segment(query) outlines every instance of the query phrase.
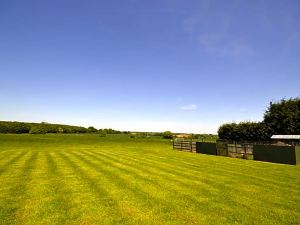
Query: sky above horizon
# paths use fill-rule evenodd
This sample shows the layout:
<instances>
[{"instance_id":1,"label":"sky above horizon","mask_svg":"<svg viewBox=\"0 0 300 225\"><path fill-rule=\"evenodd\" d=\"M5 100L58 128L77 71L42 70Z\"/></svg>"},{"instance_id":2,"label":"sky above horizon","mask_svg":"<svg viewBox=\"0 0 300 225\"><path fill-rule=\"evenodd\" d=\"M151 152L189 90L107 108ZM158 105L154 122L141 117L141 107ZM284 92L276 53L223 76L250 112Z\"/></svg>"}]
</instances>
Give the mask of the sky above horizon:
<instances>
[{"instance_id":1,"label":"sky above horizon","mask_svg":"<svg viewBox=\"0 0 300 225\"><path fill-rule=\"evenodd\" d=\"M216 133L219 126L224 122L260 121L270 101L275 101L283 98L300 97L300 0L255 0L251 1L233 0L228 1L190 0L119 0L105 1L47 0L25 1L3 0L0 4L0 120L61 123L65 124L138 131L164 131L202 133Z\"/></svg>"}]
</instances>

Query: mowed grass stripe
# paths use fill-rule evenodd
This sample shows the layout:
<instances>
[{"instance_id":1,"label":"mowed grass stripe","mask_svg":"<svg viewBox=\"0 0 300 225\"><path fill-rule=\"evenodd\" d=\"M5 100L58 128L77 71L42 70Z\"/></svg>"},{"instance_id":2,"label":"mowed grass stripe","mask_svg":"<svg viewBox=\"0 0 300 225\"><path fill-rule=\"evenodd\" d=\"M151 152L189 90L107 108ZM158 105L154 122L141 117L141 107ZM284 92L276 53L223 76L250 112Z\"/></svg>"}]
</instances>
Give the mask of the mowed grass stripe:
<instances>
[{"instance_id":1,"label":"mowed grass stripe","mask_svg":"<svg viewBox=\"0 0 300 225\"><path fill-rule=\"evenodd\" d=\"M173 195L174 196L169 196L169 193L166 193L166 190L164 185L162 182L161 189L163 190L164 198L159 200L166 202L164 201L169 201L169 199L179 207L180 207L181 211L179 212L175 210L172 212L177 216L182 215L186 216L182 218L186 218L187 214L188 215L193 218L194 215L194 220L190 219L188 223L191 223L196 221L200 221L199 218L195 220L200 213L202 219L206 218L206 212L212 213L213 212L218 211L219 221L222 216L223 218L223 224L224 224L227 218L229 213L231 213L229 208L227 205L215 203L211 204L209 202L199 203L196 199L195 201L191 201L191 197L185 198L188 196L181 193L186 193L193 195L193 190L199 191L201 188L200 186L198 190L197 187L192 188L188 189L182 189L180 194L178 195L174 190ZM206 192L206 195L199 196L198 199L199 200L204 197L213 202L214 198L208 198ZM156 193L160 191L156 189L152 190L152 192ZM214 218L214 217L210 218L213 222ZM103 162L100 162L101 166ZM196 212L200 210L202 212ZM205 221L208 221L207 217ZM136 180L135 176L134 179L132 180ZM117 163L116 165L113 166L117 166Z\"/></svg>"},{"instance_id":2,"label":"mowed grass stripe","mask_svg":"<svg viewBox=\"0 0 300 225\"><path fill-rule=\"evenodd\" d=\"M92 184L98 187L106 187L100 191L104 192L111 204L107 207L111 208L115 208L114 213L117 213L117 217L121 218L118 222L145 224L166 224L166 222L162 223L157 218L152 212L151 208L147 208L147 210L143 210L143 208L137 203L147 204L149 196L133 186L116 171L112 165L105 167L104 165L100 165L96 166L92 161L86 159L79 154L73 151L69 153L67 157L79 163L77 163L84 172L86 177L88 177Z\"/></svg>"},{"instance_id":3,"label":"mowed grass stripe","mask_svg":"<svg viewBox=\"0 0 300 225\"><path fill-rule=\"evenodd\" d=\"M24 151L19 153L13 153L9 156L11 157L6 158L6 159L3 163L3 165L1 162L0 171L0 175L10 168L13 165L25 155L26 155L27 152Z\"/></svg>"},{"instance_id":4,"label":"mowed grass stripe","mask_svg":"<svg viewBox=\"0 0 300 225\"><path fill-rule=\"evenodd\" d=\"M46 211L47 205L48 197L45 193L48 189L49 180L47 176L47 163L44 155L45 151L38 151L38 156L35 162L35 169L32 171L31 176L32 178L28 186L30 186L30 192L28 191L30 197L25 201L24 206L21 211L19 218L19 223L25 225L31 225L39 223L42 224L46 224L45 219L48 217L43 217L43 219L40 219L42 215L47 215L47 209Z\"/></svg>"},{"instance_id":5,"label":"mowed grass stripe","mask_svg":"<svg viewBox=\"0 0 300 225\"><path fill-rule=\"evenodd\" d=\"M103 175L107 175L111 170L114 172L113 175L115 177L108 176L113 180L111 181L119 180L120 185L118 186L123 186L124 188L128 187L129 183L132 179L127 179L128 177L133 178L136 182L134 183L144 183L150 185L157 185L157 182L154 181L150 179L148 179L146 175L140 175L135 172L131 170L126 166L115 161L111 160L106 160L103 158L91 155L88 155L88 153L76 152L71 152L81 160L88 164L93 168L103 173ZM144 199L145 196L149 198L150 195L143 193L141 199ZM122 178L123 175L126 179ZM118 178L116 179L112 179L116 177Z\"/></svg>"},{"instance_id":6,"label":"mowed grass stripe","mask_svg":"<svg viewBox=\"0 0 300 225\"><path fill-rule=\"evenodd\" d=\"M110 216L114 214L113 210L108 211L105 204L110 204L109 198L97 187L93 184L89 177L86 177L85 173L76 162L72 161L65 155L60 151L55 151L55 159L60 163L60 167L65 171L62 175L64 177L65 181L68 186L70 193L72 193L72 204L75 208L72 210L76 210L80 217L79 219L72 222L75 224L111 224L115 219Z\"/></svg>"},{"instance_id":7,"label":"mowed grass stripe","mask_svg":"<svg viewBox=\"0 0 300 225\"><path fill-rule=\"evenodd\" d=\"M220 197L215 198L211 198L212 201L221 202L225 200L229 203L231 202L231 205L237 206L233 208L239 208L239 211L241 211L243 207L247 215L252 214L247 212L247 210L253 209L258 206L261 206L263 212L264 210L266 215L270 215L270 218L274 218L272 215L273 213L264 207L267 200L271 204L273 204L273 200L276 195L280 196L284 196L284 192L280 193L276 189L276 187L272 190L265 192L265 187L261 185L259 187L255 186L254 192L252 198L247 198L243 197L245 193L249 194L249 189L252 193L251 187L246 186L245 190L241 189L238 178L235 183L235 181L233 181L228 184L220 182L220 179L216 178L217 182L215 182L215 186L217 186L220 191L216 194ZM222 213L227 216L228 211L220 210L220 208L228 208L220 203L217 207L215 206L219 204L213 204L212 206L208 205L207 208L211 208L217 210L219 217ZM253 207L245 207L244 201L253 202ZM284 206L291 211L294 206L288 204ZM148 166L160 164L158 162L149 165ZM278 199L274 202L280 202L282 199ZM140 159L139 164L144 164ZM126 158L129 160L134 160L131 158ZM104 154L102 151L98 154ZM254 199L258 196L261 196L257 199ZM285 208L281 207L281 210ZM230 177L233 179L234 180L234 177ZM238 216L232 218L237 218ZM194 189L196 188L198 187L194 187ZM198 191L201 189L197 189ZM235 199L234 201L231 199Z\"/></svg>"},{"instance_id":8,"label":"mowed grass stripe","mask_svg":"<svg viewBox=\"0 0 300 225\"><path fill-rule=\"evenodd\" d=\"M268 191L268 189L264 188L266 187L261 185L261 182L258 181L256 182L260 184L256 186L251 183L254 179L248 179L248 184L239 185L240 180L237 178L231 176L227 176L231 179L227 179L225 180L219 175L214 176L216 177L210 178L203 178L202 180L202 184L203 182L211 184L214 188L211 188L208 192L209 193L213 193L218 194L222 193L222 190L227 189L231 190L233 193L233 195L237 195L234 193L240 193L244 194L243 191L249 192L250 191L252 192L254 196L256 196L260 194L264 195L267 201L269 196L275 196L273 195L279 191L280 191L284 193L284 190L274 187L272 191L272 189ZM201 187L193 186L189 188L191 189L189 190L195 190L199 193L203 188ZM191 175L186 177L190 181L187 183L195 182L195 181L191 179ZM147 168L146 166L143 166L143 164L142 160L138 160L138 164L142 165L142 167ZM148 167L151 167L153 165L157 165L158 163L149 164ZM217 186L219 191L215 193L216 188ZM191 174L194 171L190 170L189 170ZM128 160L133 160L132 158L128 158ZM205 177L210 176L208 173ZM166 178L168 180L171 175ZM295 190L295 192L299 192L299 190ZM202 197L200 196L196 194L197 197ZM161 174L157 174L162 176L164 176ZM273 197L269 199L273 199L275 197ZM266 189L267 191L269 193L266 193ZM202 169L205 171L205 168ZM103 154L102 151L101 154ZM206 194L207 195L207 191Z\"/></svg>"},{"instance_id":9,"label":"mowed grass stripe","mask_svg":"<svg viewBox=\"0 0 300 225\"><path fill-rule=\"evenodd\" d=\"M176 165L167 165L163 162L157 161L150 161L144 158L140 159L138 157L134 157L124 156L123 154L117 155L119 154L105 154L102 152L92 152L96 154L101 154L105 157L110 159L117 160L121 163L126 164L125 160L128 162L134 162L136 167L142 170L147 170L148 167L148 173L161 177L169 182L176 182L176 185L180 185L184 186L193 190L198 186L202 186L200 187L205 191L210 192L219 191L215 188L219 182L222 186L228 180L224 180L224 175L219 175L216 177L212 177L208 174L204 174L199 171L194 171L190 169L177 168Z\"/></svg>"},{"instance_id":10,"label":"mowed grass stripe","mask_svg":"<svg viewBox=\"0 0 300 225\"><path fill-rule=\"evenodd\" d=\"M108 161L116 163L124 170L131 171L129 172L135 173L135 176L148 181L154 184L159 184L158 181L169 181L166 183L173 187L176 187L181 185L187 187L191 187L183 180L186 179L189 181L195 182L201 186L205 186L206 184L200 181L200 176L198 180L192 180L187 177L179 177L165 170L152 165L147 165L143 164L142 160L135 160L131 158L125 159L116 155L111 155L98 152L94 152L90 151L91 152L83 152L88 156L101 161L102 162ZM213 187L208 185L205 189L209 190L213 189ZM173 188L172 191L176 191ZM196 184L191 184L194 185Z\"/></svg>"},{"instance_id":11,"label":"mowed grass stripe","mask_svg":"<svg viewBox=\"0 0 300 225\"><path fill-rule=\"evenodd\" d=\"M27 159L22 167L22 169L18 175L17 174L16 182L9 190L6 194L3 199L1 197L0 212L0 224L18 224L18 221L22 221L22 214L23 206L26 205L26 200L30 199L30 193L28 185L33 178L31 175L35 167L37 158L38 156L38 152L33 152L30 154L30 158Z\"/></svg>"},{"instance_id":12,"label":"mowed grass stripe","mask_svg":"<svg viewBox=\"0 0 300 225\"><path fill-rule=\"evenodd\" d=\"M296 179L285 178L281 173L279 177L276 176L276 179L264 178L262 173L257 171L249 170L239 170L244 172L243 173L237 172L234 169L222 171L222 166L217 167L217 168L207 163L211 158L214 160L235 161L240 163L240 162L252 164L265 164L265 163L249 161L237 159L232 159L223 157L219 157L202 155L197 155L189 156L194 154L184 153L182 154L186 154L176 161L183 160L190 157L198 157L198 164L193 165L198 169L188 167L191 174L196 174L210 178L212 184L216 184L220 181L223 182L222 177L228 178L225 184L227 186L226 189L231 188L238 188L237 192L240 192L240 184L242 180L244 185L252 187L259 187L263 190L268 192L269 195L273 195L279 191L283 194L287 191L292 194L288 196L300 196L299 175L300 172L299 167L273 164L274 170L279 170L282 168L289 168L295 170ZM140 156L132 157L125 154L127 156L127 160L142 158L143 159L139 161L142 163L146 161L150 164L147 165L155 165L160 160L149 161L149 158L139 157ZM170 171L176 171L177 164L172 164L167 167L173 169ZM277 181L278 178L281 178L285 180L285 182ZM121 154L117 154L117 156L123 157L125 156ZM183 167L179 170L183 171ZM193 176L188 176L191 178ZM252 189L255 191L255 188ZM262 196L266 196L265 194Z\"/></svg>"},{"instance_id":13,"label":"mowed grass stripe","mask_svg":"<svg viewBox=\"0 0 300 225\"><path fill-rule=\"evenodd\" d=\"M119 166L118 163L108 163L104 161L100 163L95 162L90 158L86 158L80 153L71 152L75 155L81 160L84 161L94 169L102 173L102 175L107 176L113 182L123 191L129 191L131 195L131 199L137 199L134 201L138 203L137 207L144 207L148 210L155 210L155 214L159 213L169 220L171 219L172 215L176 215L177 220L182 219L179 224L184 224L187 220L188 224L193 221L187 219L187 216L193 218L194 222L203 220L205 216L198 213L193 212L193 209L197 211L201 209L201 208L197 201L188 201L190 198L184 198L184 196L176 196L175 191L171 192L166 190L163 185L158 185L151 182L147 182L146 175L140 179L133 173ZM176 199L176 204L173 203Z\"/></svg>"},{"instance_id":14,"label":"mowed grass stripe","mask_svg":"<svg viewBox=\"0 0 300 225\"><path fill-rule=\"evenodd\" d=\"M8 159L12 157L18 153L18 151L15 151L8 150L4 151L0 151L0 165L4 163L1 161L5 161L4 162L8 160Z\"/></svg>"},{"instance_id":15,"label":"mowed grass stripe","mask_svg":"<svg viewBox=\"0 0 300 225\"><path fill-rule=\"evenodd\" d=\"M161 161L165 161L166 163L175 164L179 167L191 167L195 169L200 168L204 165L207 166L214 165L217 167L227 168L232 169L232 166L241 165L246 170L250 170L261 171L262 168L270 173L270 172L278 174L278 172L281 173L280 170L268 170L268 167L281 167L281 169L285 169L288 167L285 165L280 165L260 162L254 161L249 161L231 158L211 156L207 155L195 154L190 154L189 152L173 151L165 151L165 149L162 153L156 154L144 154L140 151L128 152L123 149L119 151L118 150L118 154L123 154L133 156L137 158L150 159ZM207 159L199 164L199 157L205 158ZM228 172L232 172L232 170L228 170ZM210 168L213 169L215 168Z\"/></svg>"},{"instance_id":16,"label":"mowed grass stripe","mask_svg":"<svg viewBox=\"0 0 300 225\"><path fill-rule=\"evenodd\" d=\"M229 203L234 204L231 200L231 195L235 195L238 193L240 193L239 190L234 190L234 186L230 188L230 192L226 191L224 193L224 183L223 186L218 186L218 192L214 193L213 194L214 190L206 191L201 191L201 186L195 186L191 185L189 188L181 189L181 192L177 192L173 191L174 196L172 196L173 202L175 198L176 199L181 199L175 204L182 207L182 210L184 213L186 208L190 213L193 209L196 211L201 210L202 213L207 212L211 213L217 211L218 211L219 220L223 215L224 223L231 213L235 214L236 213L231 211L228 205L217 203L213 203L221 193L222 199L217 199L221 202L225 200ZM160 187L166 191L165 184L161 183ZM201 199L207 199L207 202L197 202ZM188 179L182 182L190 183L192 180ZM162 182L165 178L168 182L169 185L169 180L167 180L167 175L166 177L162 176ZM99 160L100 165L102 165L104 161ZM89 156L99 159L98 157L94 155ZM146 174L145 177L151 176L150 174ZM166 199L161 199L162 201L166 201ZM138 164L133 165L137 167ZM147 168L146 167L142 165L143 168ZM231 216L234 218L238 216ZM154 171L152 168L152 174ZM199 196L199 192L202 194ZM184 201L179 201L184 199ZM118 164L113 165L117 166ZM136 180L136 177L133 178ZM247 209L244 210L247 212ZM103 154L103 152L100 153ZM159 172L158 175L159 177Z\"/></svg>"},{"instance_id":17,"label":"mowed grass stripe","mask_svg":"<svg viewBox=\"0 0 300 225\"><path fill-rule=\"evenodd\" d=\"M38 169L34 174L34 178L31 183L31 194L30 199L26 202L26 206L22 216L26 218L19 222L24 225L43 224L66 224L66 221L70 221L69 212L69 203L68 198L69 192L65 191L62 191L63 182L60 179L59 173L54 169L55 165L55 161L51 157L48 151L41 151L37 160L36 164Z\"/></svg>"},{"instance_id":18,"label":"mowed grass stripe","mask_svg":"<svg viewBox=\"0 0 300 225\"><path fill-rule=\"evenodd\" d=\"M103 221L108 220L107 223L111 224L126 223L132 221L135 219L131 214L132 212L128 211L127 213L119 207L119 203L113 198L111 194L108 193L108 191L112 191L114 189L106 189L102 187L112 186L108 183L104 183L102 177L97 174L94 170L88 172L86 167L82 167L81 161L76 160L70 156L70 154L59 152L60 157L71 167L73 168L76 173L80 178L85 186L87 186L89 192L92 192L95 197L96 203L101 210L105 215L101 218L95 218L95 221L99 219ZM135 211L129 205L128 204L128 209L129 207L131 211ZM107 224L104 221L103 224Z\"/></svg>"},{"instance_id":19,"label":"mowed grass stripe","mask_svg":"<svg viewBox=\"0 0 300 225\"><path fill-rule=\"evenodd\" d=\"M159 172L152 168L150 171L143 174L144 169L140 169L137 163L128 167L126 163L113 163L114 161L112 159L112 166L121 170L123 170L126 177L131 180L135 180L137 184L140 179L140 187L142 190L144 186L147 186L146 192L155 193L160 193L156 196L155 202L159 201L168 202L169 205L174 204L174 202L179 209L174 210L172 213L176 213L177 216L182 214L190 216L194 214L194 220L197 215L202 214L201 219L205 219L205 211L219 211L219 216L223 211L226 215L230 209L223 204L209 204L208 201L214 199L211 197L212 193L215 195L217 194L207 190L205 191L201 191L202 187L201 185L196 186L194 185L190 185L188 179L185 181L189 188L182 188L176 183L169 182L167 178L169 176L163 176L159 177ZM101 165L105 164L108 165L106 161L96 156L97 155L90 154L89 160L97 159L97 164ZM153 177L154 171L158 174L157 176ZM126 165L125 170L123 164ZM137 169L133 169L136 165ZM191 220L187 220L190 224ZM152 179L148 180L150 176ZM199 221L199 217L197 220ZM127 169L132 168L129 170Z\"/></svg>"},{"instance_id":20,"label":"mowed grass stripe","mask_svg":"<svg viewBox=\"0 0 300 225\"><path fill-rule=\"evenodd\" d=\"M160 168L158 169L154 166L147 166L143 165L139 160L138 162L131 160L125 160L119 157L112 157L102 153L90 152L85 151L84 154L95 160L101 164L113 163L114 167L118 167L128 174L132 174L135 179L139 179L156 186L163 188L171 193L175 195L191 201L191 204L197 203L199 200L204 201L208 196L198 196L200 192L204 192L208 195L214 191L218 191L214 187L205 183L201 181L196 180L192 180L187 177L178 177L161 170ZM187 191L182 191L185 189Z\"/></svg>"},{"instance_id":21,"label":"mowed grass stripe","mask_svg":"<svg viewBox=\"0 0 300 225\"><path fill-rule=\"evenodd\" d=\"M268 176L279 176L276 180L278 182L283 181L281 182L285 183L285 178L295 179L299 177L298 173L300 172L299 168L294 166L278 164L270 163L255 161L243 160L232 158L211 156L207 155L197 154L191 154L188 152L174 151L170 151L167 156L162 156L159 154L149 154L142 157L156 159L160 161L163 160L168 163L175 164L180 164L180 166L188 166L195 169L200 169L204 166L211 171L215 172L232 173L236 174L251 173L258 174L256 173L264 174L264 181L273 181L272 179L268 179ZM242 166L244 170L236 171L232 171L232 166ZM285 174L285 171L294 170L294 173ZM199 158L207 159L202 161L200 165ZM136 154L136 157L140 157L142 154ZM286 176L281 176L284 174ZM211 166L214 165L214 167Z\"/></svg>"},{"instance_id":22,"label":"mowed grass stripe","mask_svg":"<svg viewBox=\"0 0 300 225\"><path fill-rule=\"evenodd\" d=\"M172 150L171 143L160 140L139 139L133 140L126 136L109 136L105 138L100 138L96 135L46 135L10 136L0 135L0 161L0 168L6 168L0 175L0 205L7 205L0 208L0 215L7 215L6 220L1 216L0 224L22 224L26 225L39 224L154 224L262 224L299 224L300 218L300 182L299 178L300 166L290 166L187 153ZM32 162L32 166L27 175L23 176L24 166L36 151L38 154L36 160ZM12 163L7 163L21 153L25 148L27 153ZM24 187L25 191L18 196L17 187Z\"/></svg>"},{"instance_id":23,"label":"mowed grass stripe","mask_svg":"<svg viewBox=\"0 0 300 225\"><path fill-rule=\"evenodd\" d=\"M0 167L0 194L0 198L4 196L10 191L11 187L18 183L19 181L19 177L26 160L28 160L30 156L30 154L26 152L21 152L19 153L13 154L13 158L12 156L5 164Z\"/></svg>"},{"instance_id":24,"label":"mowed grass stripe","mask_svg":"<svg viewBox=\"0 0 300 225\"><path fill-rule=\"evenodd\" d=\"M189 155L180 156L181 160L176 160L176 163L170 163L165 160L166 159L154 157L155 158L138 155L131 156L126 153L121 153L116 156L122 157L126 157L128 160L133 159L139 159L141 163L143 162L152 165L156 165L158 161L160 166L164 164L165 168L169 168L172 174L187 176L190 178L195 178L194 176L198 174L202 176L204 173L206 178L211 177L212 184L219 181L224 182L220 178L226 179L226 177L232 180L232 177L236 177L238 181L242 180L251 184L260 185L263 181L264 185L266 185L271 188L277 187L278 188L286 188L286 183L288 179L283 176L279 176L278 179L271 179L265 176L263 173L255 171L246 168L240 171L236 171L226 165L226 161L245 161L244 164L251 163L256 163L260 164L262 162L257 162L221 157L220 161L225 161L224 166L218 165L214 167L209 162L210 159L204 160L207 158L214 158L217 156L196 155L198 158L198 164L183 164L182 161L184 157L190 157L191 153L181 153L183 154L187 154ZM299 184L293 181L298 180L298 177L290 180L288 190L291 186L296 192L299 192ZM283 165L274 165L274 167L280 167ZM190 169L188 173L184 172L186 169Z\"/></svg>"},{"instance_id":25,"label":"mowed grass stripe","mask_svg":"<svg viewBox=\"0 0 300 225\"><path fill-rule=\"evenodd\" d=\"M120 163L126 162L124 161L135 163L135 165L139 165L146 168L156 168L159 172L160 170L160 175L164 175L165 174L166 176L179 178L178 182L182 181L182 179L191 179L194 181L201 179L201 176L196 176L192 174L192 170L188 170L185 168L178 168L178 167L171 164L167 164L164 162L157 160L150 160L147 158L136 156L131 156L127 154L121 154L123 153L118 154L112 153L105 153L101 151L97 152L93 151L91 151L92 153L104 156L104 157L116 160L119 160Z\"/></svg>"}]
</instances>

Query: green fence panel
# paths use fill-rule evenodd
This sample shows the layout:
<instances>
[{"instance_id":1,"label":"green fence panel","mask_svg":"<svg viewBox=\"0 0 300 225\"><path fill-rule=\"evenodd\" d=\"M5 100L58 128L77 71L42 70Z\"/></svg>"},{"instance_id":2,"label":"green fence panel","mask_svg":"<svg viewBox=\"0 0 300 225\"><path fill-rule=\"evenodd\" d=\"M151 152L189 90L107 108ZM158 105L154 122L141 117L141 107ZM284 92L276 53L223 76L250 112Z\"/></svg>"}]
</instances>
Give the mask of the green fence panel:
<instances>
[{"instance_id":1,"label":"green fence panel","mask_svg":"<svg viewBox=\"0 0 300 225\"><path fill-rule=\"evenodd\" d=\"M213 155L217 155L217 150L216 143L202 142L197 142L196 145L196 152L199 153Z\"/></svg>"},{"instance_id":2,"label":"green fence panel","mask_svg":"<svg viewBox=\"0 0 300 225\"><path fill-rule=\"evenodd\" d=\"M224 156L228 156L228 142L226 141L217 141L216 146L217 150L217 154L215 155Z\"/></svg>"},{"instance_id":3,"label":"green fence panel","mask_svg":"<svg viewBox=\"0 0 300 225\"><path fill-rule=\"evenodd\" d=\"M300 165L300 146L298 146L295 148L296 158L296 164L299 165Z\"/></svg>"},{"instance_id":4,"label":"green fence panel","mask_svg":"<svg viewBox=\"0 0 300 225\"><path fill-rule=\"evenodd\" d=\"M254 160L264 161L277 163L290 164L295 165L297 164L296 153L298 150L296 152L296 147L292 146L283 146L263 145L254 145L253 150ZM297 152L297 157L299 157L300 159L300 154L299 156Z\"/></svg>"}]
</instances>

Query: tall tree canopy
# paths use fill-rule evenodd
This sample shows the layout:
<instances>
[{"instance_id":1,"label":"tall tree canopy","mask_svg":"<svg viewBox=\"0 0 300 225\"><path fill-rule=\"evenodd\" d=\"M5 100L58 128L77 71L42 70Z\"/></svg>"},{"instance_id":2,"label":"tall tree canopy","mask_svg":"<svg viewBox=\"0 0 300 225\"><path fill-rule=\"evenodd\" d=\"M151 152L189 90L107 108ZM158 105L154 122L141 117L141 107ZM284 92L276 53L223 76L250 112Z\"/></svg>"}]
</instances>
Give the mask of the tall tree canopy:
<instances>
[{"instance_id":1,"label":"tall tree canopy","mask_svg":"<svg viewBox=\"0 0 300 225\"><path fill-rule=\"evenodd\" d=\"M267 110L264 115L264 123L268 124L275 134L300 134L300 98L298 97L299 98L289 99L288 100L282 99L281 101L277 102L270 102L270 104Z\"/></svg>"}]
</instances>

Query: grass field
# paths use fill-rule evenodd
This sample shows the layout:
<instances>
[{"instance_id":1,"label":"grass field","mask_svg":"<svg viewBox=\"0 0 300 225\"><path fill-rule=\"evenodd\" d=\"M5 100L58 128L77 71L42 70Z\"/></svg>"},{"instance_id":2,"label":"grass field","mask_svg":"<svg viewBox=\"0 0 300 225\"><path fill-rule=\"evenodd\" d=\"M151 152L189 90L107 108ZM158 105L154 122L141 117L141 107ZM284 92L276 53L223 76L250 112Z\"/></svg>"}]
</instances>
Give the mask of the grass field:
<instances>
[{"instance_id":1,"label":"grass field","mask_svg":"<svg viewBox=\"0 0 300 225\"><path fill-rule=\"evenodd\" d=\"M221 157L173 151L170 141L155 139L131 139L123 135L102 138L96 135L0 135L0 224L79 224L83 225L96 224L260 224L300 224L300 166L283 165Z\"/></svg>"}]
</instances>

